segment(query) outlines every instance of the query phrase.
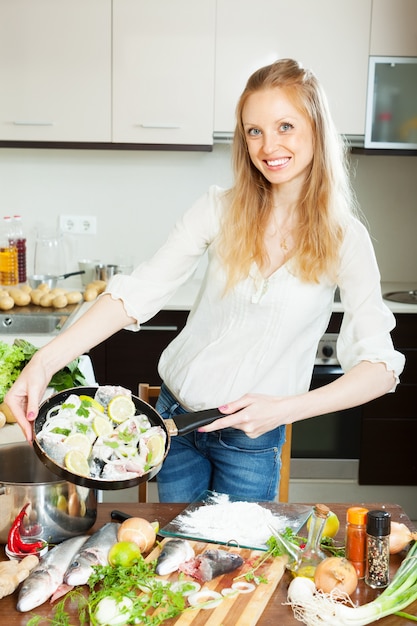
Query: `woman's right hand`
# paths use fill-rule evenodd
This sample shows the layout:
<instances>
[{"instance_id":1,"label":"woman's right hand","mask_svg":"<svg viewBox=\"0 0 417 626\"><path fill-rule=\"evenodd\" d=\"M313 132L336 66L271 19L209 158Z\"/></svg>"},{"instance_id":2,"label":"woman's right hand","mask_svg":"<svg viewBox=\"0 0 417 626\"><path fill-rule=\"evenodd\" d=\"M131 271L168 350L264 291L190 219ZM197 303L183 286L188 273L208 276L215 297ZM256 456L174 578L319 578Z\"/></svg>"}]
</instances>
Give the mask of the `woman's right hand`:
<instances>
[{"instance_id":1,"label":"woman's right hand","mask_svg":"<svg viewBox=\"0 0 417 626\"><path fill-rule=\"evenodd\" d=\"M33 436L32 423L38 415L38 408L42 400L50 378L46 373L41 364L37 362L37 353L26 366L5 396L4 401L9 408L23 432L27 441L32 442Z\"/></svg>"}]
</instances>

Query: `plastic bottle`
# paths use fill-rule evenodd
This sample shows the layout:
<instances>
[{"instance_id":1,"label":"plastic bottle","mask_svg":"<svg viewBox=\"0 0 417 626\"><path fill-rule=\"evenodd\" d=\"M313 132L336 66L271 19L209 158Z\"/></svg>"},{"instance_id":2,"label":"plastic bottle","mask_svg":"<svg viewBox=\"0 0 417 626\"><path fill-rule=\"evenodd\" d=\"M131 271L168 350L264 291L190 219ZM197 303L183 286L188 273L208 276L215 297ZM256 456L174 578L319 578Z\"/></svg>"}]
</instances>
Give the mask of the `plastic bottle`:
<instances>
[{"instance_id":1,"label":"plastic bottle","mask_svg":"<svg viewBox=\"0 0 417 626\"><path fill-rule=\"evenodd\" d=\"M14 229L14 238L15 244L17 248L18 266L18 283L25 283L27 279L26 245L26 238L24 234L22 219L20 215L13 215Z\"/></svg>"},{"instance_id":2,"label":"plastic bottle","mask_svg":"<svg viewBox=\"0 0 417 626\"><path fill-rule=\"evenodd\" d=\"M367 558L365 583L372 588L383 588L389 585L389 560L390 556L389 549L389 538L391 526L391 517L390 513L384 510L373 510L368 512L367 517L367 535L366 542Z\"/></svg>"},{"instance_id":3,"label":"plastic bottle","mask_svg":"<svg viewBox=\"0 0 417 626\"><path fill-rule=\"evenodd\" d=\"M320 546L325 523L330 513L329 508L323 504L316 504L313 508L309 529L307 543L300 553L297 562L293 567L289 567L294 576L303 576L314 580L315 569L320 562L326 558L326 554L322 551Z\"/></svg>"},{"instance_id":4,"label":"plastic bottle","mask_svg":"<svg viewBox=\"0 0 417 626\"><path fill-rule=\"evenodd\" d=\"M3 218L3 220L0 247L0 283L4 286L9 286L18 284L18 271L17 248L14 244L12 228L12 222L11 217L7 216Z\"/></svg>"},{"instance_id":5,"label":"plastic bottle","mask_svg":"<svg viewBox=\"0 0 417 626\"><path fill-rule=\"evenodd\" d=\"M347 559L354 565L358 578L362 580L365 576L366 566L366 526L368 509L361 507L351 507L347 509L346 518L345 554Z\"/></svg>"}]
</instances>

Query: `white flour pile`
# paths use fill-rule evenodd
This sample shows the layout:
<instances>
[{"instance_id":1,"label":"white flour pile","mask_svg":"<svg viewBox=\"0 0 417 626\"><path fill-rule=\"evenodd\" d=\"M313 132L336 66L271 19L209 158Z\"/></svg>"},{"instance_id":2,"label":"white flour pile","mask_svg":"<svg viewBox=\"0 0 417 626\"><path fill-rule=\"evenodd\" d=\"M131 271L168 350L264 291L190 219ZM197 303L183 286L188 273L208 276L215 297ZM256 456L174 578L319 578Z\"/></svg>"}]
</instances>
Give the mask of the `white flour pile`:
<instances>
[{"instance_id":1,"label":"white flour pile","mask_svg":"<svg viewBox=\"0 0 417 626\"><path fill-rule=\"evenodd\" d=\"M266 548L266 541L270 538L274 531L282 532L288 527L293 527L294 520L282 515L275 515L269 510L256 503L241 501L229 501L227 494L219 494L212 498L213 504L206 504L195 509L186 511L177 517L172 523L178 528L178 532L186 536L222 543L236 543L241 546Z\"/></svg>"}]
</instances>

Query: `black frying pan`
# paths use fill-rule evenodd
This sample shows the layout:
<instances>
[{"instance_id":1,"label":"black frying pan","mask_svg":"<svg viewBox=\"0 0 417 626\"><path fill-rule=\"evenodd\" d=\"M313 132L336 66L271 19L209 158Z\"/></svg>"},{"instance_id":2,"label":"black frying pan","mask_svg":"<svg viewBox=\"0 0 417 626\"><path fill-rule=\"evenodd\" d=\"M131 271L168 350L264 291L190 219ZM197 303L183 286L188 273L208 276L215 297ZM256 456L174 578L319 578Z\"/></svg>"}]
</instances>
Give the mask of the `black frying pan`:
<instances>
[{"instance_id":1,"label":"black frying pan","mask_svg":"<svg viewBox=\"0 0 417 626\"><path fill-rule=\"evenodd\" d=\"M66 468L58 464L45 452L37 438L37 434L42 430L48 411L55 406L61 404L72 394L94 396L98 387L76 387L54 394L41 404L38 415L34 423L34 437L33 446L36 453L45 466L60 477L72 483L86 487L103 490L118 490L136 486L140 483L148 481L158 473L169 450L171 436L184 435L223 416L218 409L211 409L178 415L173 418L164 420L153 407L136 396L132 395L132 399L139 413L146 414L152 426L159 426L163 428L166 434L165 453L161 464L152 468L149 472L137 477L131 477L125 480L108 480L82 476L72 473Z\"/></svg>"}]
</instances>

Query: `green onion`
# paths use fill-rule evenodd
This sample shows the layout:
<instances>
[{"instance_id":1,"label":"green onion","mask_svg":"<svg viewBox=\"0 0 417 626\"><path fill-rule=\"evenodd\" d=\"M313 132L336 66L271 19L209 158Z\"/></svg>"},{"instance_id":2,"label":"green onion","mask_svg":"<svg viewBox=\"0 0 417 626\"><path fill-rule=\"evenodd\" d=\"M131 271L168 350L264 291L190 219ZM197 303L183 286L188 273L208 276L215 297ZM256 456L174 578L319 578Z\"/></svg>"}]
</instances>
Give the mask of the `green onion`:
<instances>
[{"instance_id":1,"label":"green onion","mask_svg":"<svg viewBox=\"0 0 417 626\"><path fill-rule=\"evenodd\" d=\"M288 599L297 620L304 622L308 626L362 626L373 622L383 617L399 612L417 599L417 541L415 541L397 571L388 587L373 601L359 607L347 606L328 594L317 592L309 580L298 577L291 582L288 592Z\"/></svg>"}]
</instances>

